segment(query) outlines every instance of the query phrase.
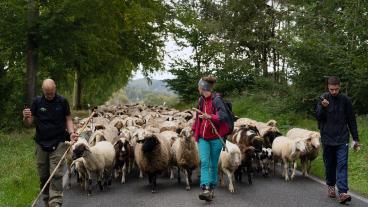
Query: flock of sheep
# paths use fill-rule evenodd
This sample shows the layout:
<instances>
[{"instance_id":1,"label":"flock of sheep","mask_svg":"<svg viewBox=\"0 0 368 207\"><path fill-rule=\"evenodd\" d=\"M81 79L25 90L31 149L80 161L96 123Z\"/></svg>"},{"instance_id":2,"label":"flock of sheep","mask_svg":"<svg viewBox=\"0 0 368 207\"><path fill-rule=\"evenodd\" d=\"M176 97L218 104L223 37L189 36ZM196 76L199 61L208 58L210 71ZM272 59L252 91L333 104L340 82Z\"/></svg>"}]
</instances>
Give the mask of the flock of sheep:
<instances>
[{"instance_id":1,"label":"flock of sheep","mask_svg":"<svg viewBox=\"0 0 368 207\"><path fill-rule=\"evenodd\" d=\"M195 169L199 170L200 163L197 144L192 137L192 126L194 122L196 112L189 110L181 111L160 106L146 106L141 104L113 106L104 105L97 108L95 117L87 125L86 130L79 132L88 119L81 119L77 117L73 120L80 135L79 140L73 145L66 158L69 180L68 186L71 187L71 177L73 171L77 176L77 180L83 190L91 194L92 179L96 179L100 190L112 183L112 179L118 179L125 184L127 174L131 173L134 169L139 170L139 177L147 176L153 192L156 192L156 177L162 173L167 173L170 179L174 179L174 170L177 170L177 179L180 184L182 174L185 178L186 190L190 190L192 181L192 174ZM317 157L320 146L320 136L318 132L296 128L289 130L286 136L282 136L275 121L271 120L266 123L259 122L246 118L240 118L236 120L233 133L227 137L226 146L227 150L223 150L220 155L219 164L220 183L224 185L224 174L229 182L228 188L230 192L234 192L234 180L241 182L242 174L246 172L249 184L252 184L252 173L257 172L267 176L271 170L275 172L275 163L281 160L284 166L282 174L286 181L294 178L297 158L301 160L303 175L307 175L309 171L311 162ZM289 174L289 163L293 168L291 178Z\"/></svg>"}]
</instances>

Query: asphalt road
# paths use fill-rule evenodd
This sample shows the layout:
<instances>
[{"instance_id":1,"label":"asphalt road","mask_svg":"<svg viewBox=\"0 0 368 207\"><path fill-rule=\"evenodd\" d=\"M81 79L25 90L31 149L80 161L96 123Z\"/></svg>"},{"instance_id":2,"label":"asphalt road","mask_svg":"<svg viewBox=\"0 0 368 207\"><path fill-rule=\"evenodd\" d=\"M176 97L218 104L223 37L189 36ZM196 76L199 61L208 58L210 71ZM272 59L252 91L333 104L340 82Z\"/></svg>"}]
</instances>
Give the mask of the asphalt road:
<instances>
[{"instance_id":1,"label":"asphalt road","mask_svg":"<svg viewBox=\"0 0 368 207\"><path fill-rule=\"evenodd\" d=\"M74 178L72 188L64 191L64 202L63 206L68 207L115 207L119 206L130 207L184 207L207 206L258 207L329 207L343 206L333 199L327 197L326 188L323 184L317 182L299 175L291 182L285 182L279 174L266 178L255 175L252 186L245 182L235 184L235 193L230 193L226 187L220 187L216 189L215 194L216 196L213 202L207 203L198 199L198 195L200 191L198 182L197 173L193 173L194 182L191 191L186 191L184 183L178 184L176 180L170 180L166 177L158 177L158 192L154 194L150 193L150 188L146 177L143 179L138 179L136 174L129 175L126 184L122 184L116 181L101 193L95 185L91 196L87 196L86 192L81 191ZM365 199L361 200L353 196L353 200L346 206L357 207L368 207L368 203Z\"/></svg>"}]
</instances>

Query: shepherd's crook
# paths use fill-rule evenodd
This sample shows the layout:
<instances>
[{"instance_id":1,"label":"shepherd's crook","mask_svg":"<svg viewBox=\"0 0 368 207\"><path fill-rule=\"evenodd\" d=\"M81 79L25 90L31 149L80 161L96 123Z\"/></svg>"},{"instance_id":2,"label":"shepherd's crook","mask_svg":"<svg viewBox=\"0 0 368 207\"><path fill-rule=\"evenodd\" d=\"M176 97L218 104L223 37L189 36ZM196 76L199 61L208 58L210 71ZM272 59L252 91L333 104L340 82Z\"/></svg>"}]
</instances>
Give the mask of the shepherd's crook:
<instances>
[{"instance_id":1,"label":"shepherd's crook","mask_svg":"<svg viewBox=\"0 0 368 207\"><path fill-rule=\"evenodd\" d=\"M60 167L61 163L65 158L68 152L71 148L74 143L72 140L71 144L72 143L67 149L61 158L54 170L51 174L47 181L44 185L40 192L34 201L32 205L32 207L34 207L36 204L43 191L44 191L46 187L49 183L59 167ZM89 117L88 119L82 128L81 127L80 133L83 132L89 122L95 114L95 112L93 112Z\"/></svg>"}]
</instances>

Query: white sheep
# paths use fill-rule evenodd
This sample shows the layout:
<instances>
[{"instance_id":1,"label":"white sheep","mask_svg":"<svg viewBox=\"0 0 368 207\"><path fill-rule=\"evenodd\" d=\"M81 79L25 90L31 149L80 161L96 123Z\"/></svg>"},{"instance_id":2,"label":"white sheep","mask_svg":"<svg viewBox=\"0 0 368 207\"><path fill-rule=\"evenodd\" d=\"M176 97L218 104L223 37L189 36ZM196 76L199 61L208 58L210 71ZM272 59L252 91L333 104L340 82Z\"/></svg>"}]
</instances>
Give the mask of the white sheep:
<instances>
[{"instance_id":1,"label":"white sheep","mask_svg":"<svg viewBox=\"0 0 368 207\"><path fill-rule=\"evenodd\" d=\"M320 133L315 131L312 131L304 129L296 128L294 128L288 131L286 136L291 138L294 139L303 139L306 145L306 150L305 152L300 154L300 158L302 167L302 172L305 177L309 174L311 166L311 162L317 158L320 148L321 144L320 143Z\"/></svg>"},{"instance_id":2,"label":"white sheep","mask_svg":"<svg viewBox=\"0 0 368 207\"><path fill-rule=\"evenodd\" d=\"M160 130L160 132L167 131L171 131L176 132L176 130L178 127L178 123L174 121L166 121L162 122L159 126Z\"/></svg>"},{"instance_id":3,"label":"white sheep","mask_svg":"<svg viewBox=\"0 0 368 207\"><path fill-rule=\"evenodd\" d=\"M190 127L187 127L182 130L179 137L174 142L171 147L173 156L174 164L176 164L178 168L178 183L180 183L180 171L183 171L185 175L186 183L186 190L190 190L190 185L192 182L192 178L191 180L193 170L199 167L199 158L198 149L196 143L192 137L192 131ZM171 178L173 178L173 173L171 173Z\"/></svg>"},{"instance_id":4,"label":"white sheep","mask_svg":"<svg viewBox=\"0 0 368 207\"><path fill-rule=\"evenodd\" d=\"M242 125L255 127L257 122L257 121L247 118L240 118L236 120L234 124L234 126L238 128L239 127Z\"/></svg>"},{"instance_id":5,"label":"white sheep","mask_svg":"<svg viewBox=\"0 0 368 207\"><path fill-rule=\"evenodd\" d=\"M97 143L94 147L90 147L84 143L75 144L75 147L73 151L73 157L77 159L83 158L84 160L83 162L87 170L88 182L88 194L91 194L92 173L96 173L100 190L103 190L102 180L106 181L107 179L107 184L111 185L111 178L112 172L115 162L115 151L114 147L110 142L106 141L102 141Z\"/></svg>"},{"instance_id":6,"label":"white sheep","mask_svg":"<svg viewBox=\"0 0 368 207\"><path fill-rule=\"evenodd\" d=\"M147 126L144 128L147 132L156 133L160 133L160 129L158 128L156 128L151 126Z\"/></svg>"},{"instance_id":7,"label":"white sheep","mask_svg":"<svg viewBox=\"0 0 368 207\"><path fill-rule=\"evenodd\" d=\"M260 122L256 122L256 126L259 132L261 137L264 138L266 148L271 148L273 142L276 137L281 136L281 134L278 128L277 127L277 122L274 120L270 120L266 123Z\"/></svg>"},{"instance_id":8,"label":"white sheep","mask_svg":"<svg viewBox=\"0 0 368 207\"><path fill-rule=\"evenodd\" d=\"M169 141L171 146L172 146L175 141L176 140L177 140L179 136L176 132L170 131L163 131L159 133L160 135L168 141Z\"/></svg>"},{"instance_id":9,"label":"white sheep","mask_svg":"<svg viewBox=\"0 0 368 207\"><path fill-rule=\"evenodd\" d=\"M91 147L96 145L96 143L103 141L107 141L105 137L104 133L105 132L101 129L94 131L91 136L88 142L88 146L90 146Z\"/></svg>"},{"instance_id":10,"label":"white sheep","mask_svg":"<svg viewBox=\"0 0 368 207\"><path fill-rule=\"evenodd\" d=\"M272 150L274 161L274 167L275 165L277 160L281 159L283 161L284 167L283 171L282 176L284 176L286 181L289 181L290 179L288 171L289 162L293 167L293 171L291 177L292 180L295 176L295 173L297 165L296 161L301 153L303 153L306 149L305 144L303 140L292 139L284 136L280 136L275 138L272 145Z\"/></svg>"},{"instance_id":11,"label":"white sheep","mask_svg":"<svg viewBox=\"0 0 368 207\"><path fill-rule=\"evenodd\" d=\"M228 150L229 151L221 151L220 156L218 168L219 168L219 172L221 181L221 185L223 186L225 185L224 180L224 176L222 175L226 174L228 178L229 182L229 191L233 193L234 191L234 187L233 183L234 179L234 172L237 170L241 163L242 158L240 149L237 145L230 142L226 142L226 146Z\"/></svg>"}]
</instances>

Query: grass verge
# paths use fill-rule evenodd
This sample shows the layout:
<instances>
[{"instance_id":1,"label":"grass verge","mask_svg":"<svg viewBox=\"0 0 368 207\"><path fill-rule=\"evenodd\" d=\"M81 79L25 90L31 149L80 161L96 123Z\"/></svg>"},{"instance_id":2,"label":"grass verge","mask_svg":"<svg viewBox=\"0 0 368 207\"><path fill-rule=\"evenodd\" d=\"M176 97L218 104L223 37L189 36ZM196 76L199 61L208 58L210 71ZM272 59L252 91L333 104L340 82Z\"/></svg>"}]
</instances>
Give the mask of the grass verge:
<instances>
[{"instance_id":1,"label":"grass verge","mask_svg":"<svg viewBox=\"0 0 368 207\"><path fill-rule=\"evenodd\" d=\"M1 152L0 160L0 207L19 207L30 206L37 195L39 191L39 180L36 167L35 154L35 144L33 138L35 133L33 129L23 129L19 131L6 134L0 132L0 154ZM72 116L85 117L89 116L88 111L72 111Z\"/></svg>"}]
</instances>

